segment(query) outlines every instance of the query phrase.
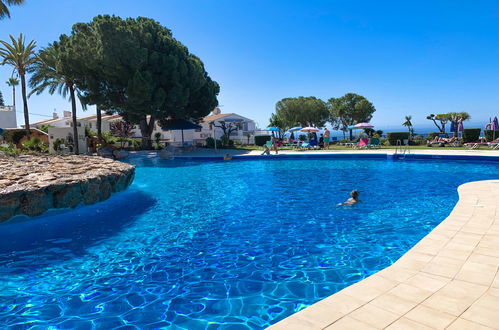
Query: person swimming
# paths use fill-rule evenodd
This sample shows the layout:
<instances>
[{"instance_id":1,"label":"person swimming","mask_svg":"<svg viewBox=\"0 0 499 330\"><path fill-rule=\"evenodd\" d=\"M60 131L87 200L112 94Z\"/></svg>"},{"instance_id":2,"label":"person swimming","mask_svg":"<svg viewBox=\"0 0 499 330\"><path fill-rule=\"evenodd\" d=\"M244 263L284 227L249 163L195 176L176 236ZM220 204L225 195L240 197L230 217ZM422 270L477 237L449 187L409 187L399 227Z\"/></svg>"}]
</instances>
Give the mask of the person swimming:
<instances>
[{"instance_id":1,"label":"person swimming","mask_svg":"<svg viewBox=\"0 0 499 330\"><path fill-rule=\"evenodd\" d=\"M359 192L356 190L352 190L350 193L351 198L350 198L346 201L343 203L339 203L338 206L351 205L353 205L359 202L358 195L359 197Z\"/></svg>"}]
</instances>

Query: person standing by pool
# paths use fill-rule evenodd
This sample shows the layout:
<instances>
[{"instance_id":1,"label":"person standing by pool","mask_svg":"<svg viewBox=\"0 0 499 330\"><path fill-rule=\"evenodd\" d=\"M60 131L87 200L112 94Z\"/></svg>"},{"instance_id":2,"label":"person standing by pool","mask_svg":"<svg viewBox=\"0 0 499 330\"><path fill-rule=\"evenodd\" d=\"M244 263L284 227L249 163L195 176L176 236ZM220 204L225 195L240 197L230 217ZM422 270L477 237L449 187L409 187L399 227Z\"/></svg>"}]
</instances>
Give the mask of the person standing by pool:
<instances>
[{"instance_id":1,"label":"person standing by pool","mask_svg":"<svg viewBox=\"0 0 499 330\"><path fill-rule=\"evenodd\" d=\"M275 151L276 156L278 153L278 141L273 135L272 137L272 147Z\"/></svg>"},{"instance_id":2,"label":"person standing by pool","mask_svg":"<svg viewBox=\"0 0 499 330\"><path fill-rule=\"evenodd\" d=\"M327 127L326 127L324 131L324 136L323 134L324 140L324 147L327 151L329 149L330 137L330 132Z\"/></svg>"}]
</instances>

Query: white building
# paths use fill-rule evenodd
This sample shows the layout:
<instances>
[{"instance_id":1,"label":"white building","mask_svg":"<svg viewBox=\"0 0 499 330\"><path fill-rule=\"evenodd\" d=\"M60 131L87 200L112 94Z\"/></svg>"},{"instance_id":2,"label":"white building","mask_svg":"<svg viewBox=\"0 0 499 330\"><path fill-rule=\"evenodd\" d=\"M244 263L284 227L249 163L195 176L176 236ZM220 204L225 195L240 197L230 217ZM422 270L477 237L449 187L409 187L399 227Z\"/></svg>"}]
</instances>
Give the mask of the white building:
<instances>
[{"instance_id":1,"label":"white building","mask_svg":"<svg viewBox=\"0 0 499 330\"><path fill-rule=\"evenodd\" d=\"M250 144L254 143L254 135L260 135L260 131L256 129L256 125L254 121L250 119L234 113L221 113L220 109L216 108L211 115L204 117L199 124L203 128L194 130L163 130L156 121L151 139L155 140L155 134L160 132L161 136L160 140L174 145L181 144L183 135L183 141L190 144L201 145L205 145L207 137L214 137L218 140L225 134L221 126L232 127L230 135L230 139L245 144ZM50 119L30 124L33 128L40 128L44 126L57 127L55 128L72 127L72 123L71 112L65 110L61 119L55 112L52 119ZM78 126L82 128L87 127L93 132L97 132L97 116L95 114L77 118ZM122 120L121 116L117 114L107 115L102 115L101 129L103 133L110 132L111 122ZM133 130L133 138L141 138L141 133L137 124Z\"/></svg>"},{"instance_id":2,"label":"white building","mask_svg":"<svg viewBox=\"0 0 499 330\"><path fill-rule=\"evenodd\" d=\"M4 107L0 107L0 128L17 128L16 112L14 107L12 106L6 106Z\"/></svg>"}]
</instances>

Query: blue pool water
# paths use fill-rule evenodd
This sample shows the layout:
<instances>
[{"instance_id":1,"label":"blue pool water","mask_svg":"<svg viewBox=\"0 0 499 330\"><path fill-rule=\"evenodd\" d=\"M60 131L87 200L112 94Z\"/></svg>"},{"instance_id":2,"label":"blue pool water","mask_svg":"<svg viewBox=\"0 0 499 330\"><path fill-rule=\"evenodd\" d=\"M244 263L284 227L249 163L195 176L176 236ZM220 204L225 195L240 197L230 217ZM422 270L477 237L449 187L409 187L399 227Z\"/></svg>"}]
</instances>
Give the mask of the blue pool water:
<instances>
[{"instance_id":1,"label":"blue pool water","mask_svg":"<svg viewBox=\"0 0 499 330\"><path fill-rule=\"evenodd\" d=\"M216 328L263 328L390 265L430 231L448 215L458 198L456 187L465 182L499 177L499 165L493 162L445 161L407 161L328 159L234 161L230 162L172 161L136 159L136 178L131 188L102 203L23 221L11 221L0 225L0 327L76 329L149 328L211 329ZM344 201L351 189L359 189L362 202L352 207L334 207L338 203Z\"/></svg>"}]
</instances>

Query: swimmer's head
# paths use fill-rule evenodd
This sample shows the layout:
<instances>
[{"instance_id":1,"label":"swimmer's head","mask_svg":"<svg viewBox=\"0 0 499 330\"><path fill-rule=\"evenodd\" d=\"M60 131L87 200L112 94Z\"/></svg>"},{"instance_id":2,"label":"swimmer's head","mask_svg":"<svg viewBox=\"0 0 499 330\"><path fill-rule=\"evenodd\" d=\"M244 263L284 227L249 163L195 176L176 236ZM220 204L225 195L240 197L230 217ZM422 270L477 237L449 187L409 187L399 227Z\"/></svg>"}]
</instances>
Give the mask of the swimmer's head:
<instances>
[{"instance_id":1,"label":"swimmer's head","mask_svg":"<svg viewBox=\"0 0 499 330\"><path fill-rule=\"evenodd\" d=\"M359 192L356 190L352 190L350 194L351 197L356 200L358 199Z\"/></svg>"}]
</instances>

